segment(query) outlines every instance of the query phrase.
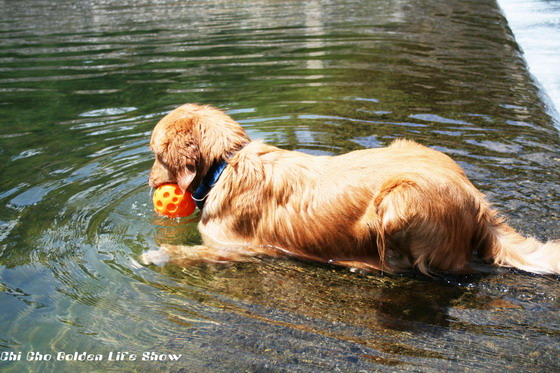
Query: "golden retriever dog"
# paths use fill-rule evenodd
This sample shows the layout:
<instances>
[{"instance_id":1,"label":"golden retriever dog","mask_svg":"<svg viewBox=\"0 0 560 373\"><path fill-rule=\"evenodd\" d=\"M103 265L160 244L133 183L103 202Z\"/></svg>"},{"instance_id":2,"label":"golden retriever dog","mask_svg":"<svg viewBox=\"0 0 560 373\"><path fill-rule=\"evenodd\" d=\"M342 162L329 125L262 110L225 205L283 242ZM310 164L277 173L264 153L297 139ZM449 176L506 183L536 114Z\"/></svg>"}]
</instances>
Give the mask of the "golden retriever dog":
<instances>
[{"instance_id":1,"label":"golden retriever dog","mask_svg":"<svg viewBox=\"0 0 560 373\"><path fill-rule=\"evenodd\" d=\"M225 113L213 107L186 104L166 115L154 128L150 144L156 159L149 176L149 184L153 189L164 183L177 183L183 191L191 191L201 210L199 228L203 241L201 246L185 246L163 245L159 250L145 253L142 258L145 263L168 261L183 265L201 262L220 262L244 260L256 255L290 256L371 271L396 272L414 268L424 273L468 273L474 254L501 266L513 267L536 273L560 273L560 241L542 243L533 238L524 238L509 227L451 158L440 152L407 140L397 140L386 148L360 150L337 156L315 156L295 151L284 150L258 141L251 141L241 126Z\"/></svg>"}]
</instances>

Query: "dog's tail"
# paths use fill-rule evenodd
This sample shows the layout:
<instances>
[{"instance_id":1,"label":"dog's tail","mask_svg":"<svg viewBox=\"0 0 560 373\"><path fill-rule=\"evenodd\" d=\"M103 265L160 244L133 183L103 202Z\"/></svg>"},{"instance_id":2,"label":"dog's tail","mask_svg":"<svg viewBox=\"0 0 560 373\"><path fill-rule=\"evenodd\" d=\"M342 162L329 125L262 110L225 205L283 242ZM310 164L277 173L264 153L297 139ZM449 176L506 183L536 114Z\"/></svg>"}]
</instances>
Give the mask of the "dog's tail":
<instances>
[{"instance_id":1,"label":"dog's tail","mask_svg":"<svg viewBox=\"0 0 560 373\"><path fill-rule=\"evenodd\" d=\"M507 267L514 267L529 272L543 274L560 274L560 241L554 240L543 243L532 237L524 237L518 233L503 221L503 219L492 216L491 222L488 226L487 237L487 244L483 254L485 259L493 262L497 265Z\"/></svg>"}]
</instances>

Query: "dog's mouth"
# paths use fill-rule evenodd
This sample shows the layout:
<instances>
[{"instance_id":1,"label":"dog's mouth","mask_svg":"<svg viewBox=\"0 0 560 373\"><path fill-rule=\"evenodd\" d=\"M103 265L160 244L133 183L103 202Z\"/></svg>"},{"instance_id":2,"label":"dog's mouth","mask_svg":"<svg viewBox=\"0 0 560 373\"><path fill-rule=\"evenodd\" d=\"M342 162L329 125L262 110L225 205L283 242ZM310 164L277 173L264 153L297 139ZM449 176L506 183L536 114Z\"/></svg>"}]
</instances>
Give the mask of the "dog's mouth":
<instances>
[{"instance_id":1,"label":"dog's mouth","mask_svg":"<svg viewBox=\"0 0 560 373\"><path fill-rule=\"evenodd\" d=\"M150 193L151 195L158 189L163 186L163 185L177 183L175 182L167 181L155 183L151 181L149 181L148 184L150 188Z\"/></svg>"},{"instance_id":2,"label":"dog's mouth","mask_svg":"<svg viewBox=\"0 0 560 373\"><path fill-rule=\"evenodd\" d=\"M163 185L166 184L165 182L155 183L153 181L149 180L148 183L149 186L152 191L157 189Z\"/></svg>"},{"instance_id":3,"label":"dog's mouth","mask_svg":"<svg viewBox=\"0 0 560 373\"><path fill-rule=\"evenodd\" d=\"M150 180L148 184L150 187L150 194L153 194L153 192L162 186L168 184L175 184L179 185L179 186L183 192L187 192L194 193L193 184L190 185L184 189L181 186L177 181L167 181L155 183L151 181Z\"/></svg>"}]
</instances>

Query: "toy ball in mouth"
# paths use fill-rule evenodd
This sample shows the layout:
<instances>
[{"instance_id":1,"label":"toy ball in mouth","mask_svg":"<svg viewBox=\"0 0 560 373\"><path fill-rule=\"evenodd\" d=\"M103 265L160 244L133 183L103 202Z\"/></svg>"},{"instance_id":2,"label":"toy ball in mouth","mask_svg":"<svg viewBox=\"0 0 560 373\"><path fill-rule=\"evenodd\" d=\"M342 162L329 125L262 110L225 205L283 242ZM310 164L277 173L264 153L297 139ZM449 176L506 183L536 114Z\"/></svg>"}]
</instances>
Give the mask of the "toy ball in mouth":
<instances>
[{"instance_id":1,"label":"toy ball in mouth","mask_svg":"<svg viewBox=\"0 0 560 373\"><path fill-rule=\"evenodd\" d=\"M191 215L196 208L195 203L190 192L183 192L177 184L163 184L156 189L153 196L154 209L158 214L172 218L185 217Z\"/></svg>"}]
</instances>

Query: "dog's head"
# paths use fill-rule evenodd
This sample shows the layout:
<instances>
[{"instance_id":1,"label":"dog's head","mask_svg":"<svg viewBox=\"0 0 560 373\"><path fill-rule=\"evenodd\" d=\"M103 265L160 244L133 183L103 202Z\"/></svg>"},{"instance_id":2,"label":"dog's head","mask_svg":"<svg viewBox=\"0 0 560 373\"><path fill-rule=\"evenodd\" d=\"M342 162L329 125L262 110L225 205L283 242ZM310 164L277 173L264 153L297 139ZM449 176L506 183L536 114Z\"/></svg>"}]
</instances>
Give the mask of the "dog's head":
<instances>
[{"instance_id":1,"label":"dog's head","mask_svg":"<svg viewBox=\"0 0 560 373\"><path fill-rule=\"evenodd\" d=\"M201 106L194 104L186 104L172 111L158 122L153 131L150 146L155 156L155 161L149 176L149 184L153 189L164 183L177 183L182 190L193 192L214 162L225 160L231 155L240 150L250 139L240 125L223 112L210 106Z\"/></svg>"}]
</instances>

